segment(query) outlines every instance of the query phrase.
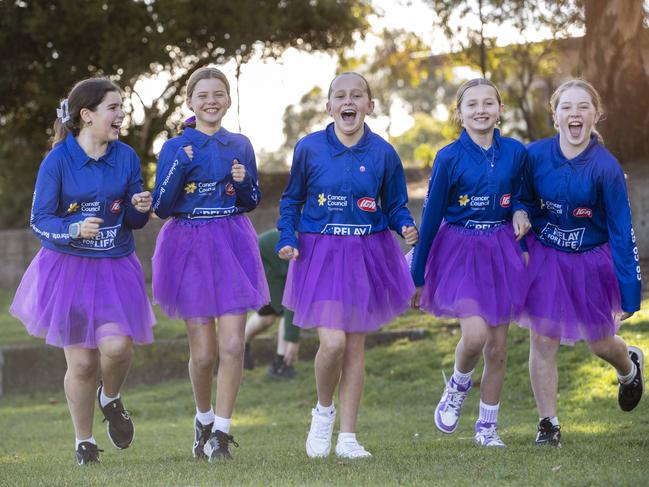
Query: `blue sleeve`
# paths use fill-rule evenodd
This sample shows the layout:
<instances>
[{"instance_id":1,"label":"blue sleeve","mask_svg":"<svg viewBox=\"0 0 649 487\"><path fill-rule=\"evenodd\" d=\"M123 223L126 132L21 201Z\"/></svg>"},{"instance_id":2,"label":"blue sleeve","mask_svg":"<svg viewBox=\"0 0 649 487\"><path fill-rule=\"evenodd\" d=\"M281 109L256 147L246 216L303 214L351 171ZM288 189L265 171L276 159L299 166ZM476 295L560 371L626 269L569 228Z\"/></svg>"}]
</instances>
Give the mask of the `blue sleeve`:
<instances>
[{"instance_id":1,"label":"blue sleeve","mask_svg":"<svg viewBox=\"0 0 649 487\"><path fill-rule=\"evenodd\" d=\"M245 167L246 173L243 181L239 183L232 181L236 191L236 205L245 212L249 212L256 208L260 201L261 197L258 184L258 177L255 154L250 142L246 139L245 161L241 162Z\"/></svg>"},{"instance_id":2,"label":"blue sleeve","mask_svg":"<svg viewBox=\"0 0 649 487\"><path fill-rule=\"evenodd\" d=\"M401 230L403 226L415 226L414 221L407 206L408 200L405 173L400 158L394 149L392 149L386 162L385 174L380 194L382 211L387 215L389 227L401 235Z\"/></svg>"},{"instance_id":3,"label":"blue sleeve","mask_svg":"<svg viewBox=\"0 0 649 487\"><path fill-rule=\"evenodd\" d=\"M610 246L612 254L616 276L619 284L623 310L627 312L634 312L640 309L641 293L641 277L638 250L632 224L630 206L623 171L618 165L603 180L601 186L606 214Z\"/></svg>"},{"instance_id":4,"label":"blue sleeve","mask_svg":"<svg viewBox=\"0 0 649 487\"><path fill-rule=\"evenodd\" d=\"M520 161L519 170L515 180L516 186L512 192L512 213L521 210L526 212L531 220L533 214L538 203L538 199L535 195L529 158L525 149L522 149L522 153L518 156Z\"/></svg>"},{"instance_id":5,"label":"blue sleeve","mask_svg":"<svg viewBox=\"0 0 649 487\"><path fill-rule=\"evenodd\" d=\"M132 229L139 229L145 226L149 218L149 212L143 213L139 212L132 206L131 202L133 195L142 192L143 188L143 183L139 159L134 153L131 158L131 169L129 175L127 194L127 200L125 203L126 210L125 215L124 222L126 226Z\"/></svg>"},{"instance_id":6,"label":"blue sleeve","mask_svg":"<svg viewBox=\"0 0 649 487\"><path fill-rule=\"evenodd\" d=\"M411 271L414 283L418 288L424 285L424 279L425 267L432 244L440 226L448 206L448 196L451 186L449 169L447 160L440 159L438 155L435 160L431 176L427 195L422 212L422 218L419 230L419 240L414 249Z\"/></svg>"},{"instance_id":7,"label":"blue sleeve","mask_svg":"<svg viewBox=\"0 0 649 487\"><path fill-rule=\"evenodd\" d=\"M302 208L306 200L306 161L307 151L302 148L302 144L298 142L294 151L293 160L287 187L282 196L280 203L280 216L278 221L277 228L280 232L280 237L276 247L276 252L287 245L298 249L298 241L295 233L301 214Z\"/></svg>"},{"instance_id":8,"label":"blue sleeve","mask_svg":"<svg viewBox=\"0 0 649 487\"><path fill-rule=\"evenodd\" d=\"M83 217L78 213L60 217L56 215L60 200L60 193L62 186L62 179L60 171L54 160L46 158L41 165L38 172L31 211L30 226L34 234L43 240L60 245L66 245L70 243L69 228L70 224L82 221Z\"/></svg>"},{"instance_id":9,"label":"blue sleeve","mask_svg":"<svg viewBox=\"0 0 649 487\"><path fill-rule=\"evenodd\" d=\"M156 173L156 181L153 196L152 210L162 219L169 217L172 213L177 200L182 191L185 178L185 172L190 160L182 146L175 149L175 144L164 143L164 145L160 153Z\"/></svg>"}]
</instances>

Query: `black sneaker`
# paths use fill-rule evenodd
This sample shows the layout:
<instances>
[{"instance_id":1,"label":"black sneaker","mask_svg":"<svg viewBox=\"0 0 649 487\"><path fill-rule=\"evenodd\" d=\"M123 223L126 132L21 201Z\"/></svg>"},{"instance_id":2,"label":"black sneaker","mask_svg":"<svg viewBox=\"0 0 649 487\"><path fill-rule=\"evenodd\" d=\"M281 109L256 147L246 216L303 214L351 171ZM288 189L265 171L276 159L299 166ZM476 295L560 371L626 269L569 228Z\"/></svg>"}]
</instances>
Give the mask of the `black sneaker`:
<instances>
[{"instance_id":1,"label":"black sneaker","mask_svg":"<svg viewBox=\"0 0 649 487\"><path fill-rule=\"evenodd\" d=\"M536 445L548 445L558 447L560 447L561 429L560 425L554 426L548 417L541 419L537 429L537 436L535 441Z\"/></svg>"},{"instance_id":2,"label":"black sneaker","mask_svg":"<svg viewBox=\"0 0 649 487\"><path fill-rule=\"evenodd\" d=\"M77 463L81 466L96 463L100 463L99 456L99 452L103 452L104 450L98 449L97 445L90 442L85 441L80 443L76 451L76 455Z\"/></svg>"},{"instance_id":3,"label":"black sneaker","mask_svg":"<svg viewBox=\"0 0 649 487\"><path fill-rule=\"evenodd\" d=\"M636 407L642 398L644 387L644 373L643 375L644 361L643 353L638 347L630 346L628 349L628 353L631 360L636 365L636 373L632 381L627 384L619 383L618 394L618 402L622 411L631 411Z\"/></svg>"},{"instance_id":4,"label":"black sneaker","mask_svg":"<svg viewBox=\"0 0 649 487\"><path fill-rule=\"evenodd\" d=\"M211 432L210 436L204 447L204 454L208 457L209 463L223 459L233 459L228 446L232 443L235 447L239 446L232 436L219 430Z\"/></svg>"},{"instance_id":5,"label":"black sneaker","mask_svg":"<svg viewBox=\"0 0 649 487\"><path fill-rule=\"evenodd\" d=\"M268 377L275 379L291 379L295 377L297 373L293 365L287 365L285 364L282 356L276 356L273 361L268 368Z\"/></svg>"},{"instance_id":6,"label":"black sneaker","mask_svg":"<svg viewBox=\"0 0 649 487\"><path fill-rule=\"evenodd\" d=\"M255 366L254 358L253 357L251 351L251 347L250 343L246 343L245 345L244 354L244 369L247 370L253 370Z\"/></svg>"},{"instance_id":7,"label":"black sneaker","mask_svg":"<svg viewBox=\"0 0 649 487\"><path fill-rule=\"evenodd\" d=\"M97 392L97 397L100 409L104 416L104 422L108 422L107 429L108 436L114 446L120 449L125 449L129 447L134 437L134 427L128 411L124 407L119 397L102 408L100 398L103 386L101 382Z\"/></svg>"},{"instance_id":8,"label":"black sneaker","mask_svg":"<svg viewBox=\"0 0 649 487\"><path fill-rule=\"evenodd\" d=\"M195 419L195 440L193 446L192 453L193 451L193 457L198 459L207 458L203 450L203 449L211 434L213 423L207 425L203 425L198 419Z\"/></svg>"}]
</instances>

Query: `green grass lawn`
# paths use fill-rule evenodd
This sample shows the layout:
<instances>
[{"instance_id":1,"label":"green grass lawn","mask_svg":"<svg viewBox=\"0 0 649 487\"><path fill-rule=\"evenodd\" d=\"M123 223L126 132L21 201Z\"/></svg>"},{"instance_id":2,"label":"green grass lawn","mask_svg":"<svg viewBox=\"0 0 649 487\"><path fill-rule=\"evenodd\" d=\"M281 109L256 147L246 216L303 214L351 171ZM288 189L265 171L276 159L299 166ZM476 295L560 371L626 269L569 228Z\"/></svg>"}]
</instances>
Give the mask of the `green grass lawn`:
<instances>
[{"instance_id":1,"label":"green grass lawn","mask_svg":"<svg viewBox=\"0 0 649 487\"><path fill-rule=\"evenodd\" d=\"M560 355L560 389L559 414L562 422L563 448L538 448L533 445L537 418L527 373L527 333L513 326L510 335L509 369L501 403L500 432L508 448L496 451L477 448L472 444L473 424L477 416L479 391L471 392L458 431L450 437L438 432L433 425L433 412L442 390L441 369L452 370L454 348L459 336L457 326L437 322L412 312L396 321L391 327L430 327L432 336L417 342L402 341L368 351L366 385L358 428L359 439L374 457L363 461L338 461L335 456L319 461L308 460L303 447L315 398L312 363L298 364L299 377L292 382L273 382L266 378L264 366L246 374L236 408L232 431L241 447L234 450L234 461L212 465L191 459L194 408L188 379L126 390L123 398L136 423L136 439L129 450L115 450L106 437L105 428L96 412L95 435L103 452L101 465L84 468L76 467L73 450L73 433L63 393L7 396L0 399L0 485L108 485L112 486L285 485L571 485L646 485L649 478L649 397L632 413L623 413L618 407L615 371L589 354L583 345L562 348ZM622 329L623 338L649 352L649 314L641 313ZM162 322L156 334L171 333ZM3 330L3 339L19 334ZM170 324L175 333L183 329Z\"/></svg>"}]
</instances>

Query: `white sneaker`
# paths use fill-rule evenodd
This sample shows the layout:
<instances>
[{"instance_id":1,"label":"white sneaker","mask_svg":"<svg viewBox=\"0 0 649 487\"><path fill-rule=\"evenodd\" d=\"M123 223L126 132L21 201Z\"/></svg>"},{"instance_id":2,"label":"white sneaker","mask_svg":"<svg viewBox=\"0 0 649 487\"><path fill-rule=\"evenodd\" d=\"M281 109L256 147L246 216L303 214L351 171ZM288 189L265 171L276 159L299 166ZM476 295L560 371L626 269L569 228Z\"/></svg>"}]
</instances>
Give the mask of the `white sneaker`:
<instances>
[{"instance_id":1,"label":"white sneaker","mask_svg":"<svg viewBox=\"0 0 649 487\"><path fill-rule=\"evenodd\" d=\"M321 413L315 407L312 411L312 420L310 430L306 442L306 449L307 455L311 458L327 457L331 449L331 442L336 414L335 410L330 413Z\"/></svg>"},{"instance_id":2,"label":"white sneaker","mask_svg":"<svg viewBox=\"0 0 649 487\"><path fill-rule=\"evenodd\" d=\"M495 448L505 448L506 446L500 437L497 431L497 423L483 423L477 420L475 427L475 433L474 440L476 445L481 446Z\"/></svg>"},{"instance_id":3,"label":"white sneaker","mask_svg":"<svg viewBox=\"0 0 649 487\"><path fill-rule=\"evenodd\" d=\"M335 450L336 454L339 458L354 459L363 458L368 458L372 456L371 453L364 449L364 447L358 443L357 439L350 440L346 440L342 441L339 439L336 446Z\"/></svg>"}]
</instances>

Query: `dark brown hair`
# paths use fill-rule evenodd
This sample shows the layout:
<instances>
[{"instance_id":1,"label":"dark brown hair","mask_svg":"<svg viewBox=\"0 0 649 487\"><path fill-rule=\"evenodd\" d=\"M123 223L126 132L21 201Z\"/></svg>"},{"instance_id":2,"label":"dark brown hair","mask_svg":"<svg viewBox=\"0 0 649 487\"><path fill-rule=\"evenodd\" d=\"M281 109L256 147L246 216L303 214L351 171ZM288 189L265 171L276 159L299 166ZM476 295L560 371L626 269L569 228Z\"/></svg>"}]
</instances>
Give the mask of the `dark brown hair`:
<instances>
[{"instance_id":1,"label":"dark brown hair","mask_svg":"<svg viewBox=\"0 0 649 487\"><path fill-rule=\"evenodd\" d=\"M66 138L68 133L71 132L76 136L80 131L82 127L80 115L80 111L84 108L94 111L103 100L108 92L117 92L121 94L120 88L107 78L99 77L93 78L85 79L76 83L67 96L68 119L65 123L58 116L55 121L53 127L52 148L59 144Z\"/></svg>"}]
</instances>

